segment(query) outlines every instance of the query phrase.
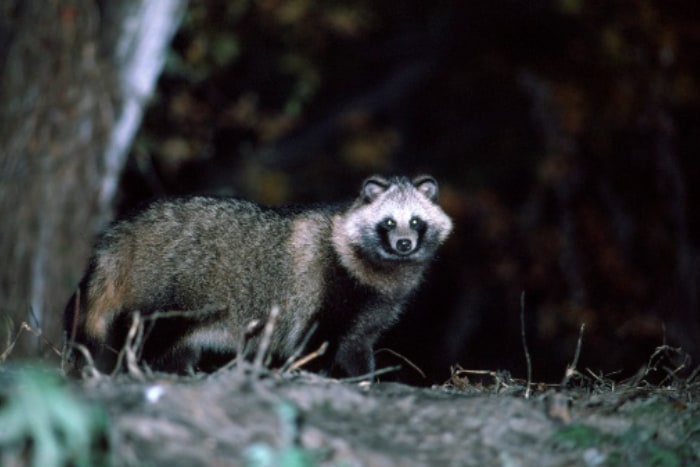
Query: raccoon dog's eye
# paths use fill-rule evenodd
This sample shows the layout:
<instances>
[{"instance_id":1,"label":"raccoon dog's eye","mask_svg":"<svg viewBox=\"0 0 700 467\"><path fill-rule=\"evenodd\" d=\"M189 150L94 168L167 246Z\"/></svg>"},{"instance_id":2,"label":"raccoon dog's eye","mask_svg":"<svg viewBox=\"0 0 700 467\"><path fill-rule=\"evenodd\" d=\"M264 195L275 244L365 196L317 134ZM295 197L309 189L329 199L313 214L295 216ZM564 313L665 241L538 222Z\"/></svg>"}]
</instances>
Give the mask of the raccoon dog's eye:
<instances>
[{"instance_id":1,"label":"raccoon dog's eye","mask_svg":"<svg viewBox=\"0 0 700 467\"><path fill-rule=\"evenodd\" d=\"M395 220L391 218L388 218L383 221L383 225L388 229L393 229L395 226L396 228L396 222Z\"/></svg>"},{"instance_id":2,"label":"raccoon dog's eye","mask_svg":"<svg viewBox=\"0 0 700 467\"><path fill-rule=\"evenodd\" d=\"M410 221L410 227L413 229L418 229L426 223L421 219L417 217L412 217Z\"/></svg>"}]
</instances>

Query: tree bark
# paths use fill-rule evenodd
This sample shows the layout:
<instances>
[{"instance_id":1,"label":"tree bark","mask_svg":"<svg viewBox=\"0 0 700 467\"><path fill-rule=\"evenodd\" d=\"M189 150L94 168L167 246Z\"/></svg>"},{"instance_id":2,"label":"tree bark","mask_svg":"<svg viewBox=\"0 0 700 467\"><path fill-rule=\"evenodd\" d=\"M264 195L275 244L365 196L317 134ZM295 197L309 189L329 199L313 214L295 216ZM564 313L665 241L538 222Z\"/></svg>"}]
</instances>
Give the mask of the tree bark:
<instances>
[{"instance_id":1,"label":"tree bark","mask_svg":"<svg viewBox=\"0 0 700 467\"><path fill-rule=\"evenodd\" d=\"M0 5L0 38L5 42L0 47L0 146L0 218L4 222L0 234L0 333L0 354L5 349L24 321L42 332L47 339L60 348L62 335L61 319L64 306L86 265L93 238L109 218L118 178L143 108L163 61L155 60L151 71L140 75L141 85L126 81L134 74L128 70L142 51L144 24L153 25L153 19L143 14L146 6L156 4L173 5L171 27L152 31L162 35L157 53L163 56L185 1L132 0L116 6L91 0L24 1L9 0ZM42 340L26 336L19 340L12 356L32 356L43 352Z\"/></svg>"}]
</instances>

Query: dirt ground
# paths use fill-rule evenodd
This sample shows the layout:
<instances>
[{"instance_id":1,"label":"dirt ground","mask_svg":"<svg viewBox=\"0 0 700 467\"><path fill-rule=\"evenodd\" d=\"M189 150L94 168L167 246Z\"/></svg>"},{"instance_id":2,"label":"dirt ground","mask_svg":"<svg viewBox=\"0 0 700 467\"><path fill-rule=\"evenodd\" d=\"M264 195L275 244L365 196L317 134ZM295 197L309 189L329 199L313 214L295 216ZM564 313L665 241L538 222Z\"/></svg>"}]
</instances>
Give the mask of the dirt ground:
<instances>
[{"instance_id":1,"label":"dirt ground","mask_svg":"<svg viewBox=\"0 0 700 467\"><path fill-rule=\"evenodd\" d=\"M667 376L652 386L650 367L641 372L638 378L618 384L593 376L583 378L577 373L562 385L550 386L514 381L504 374L455 369L452 379L439 387L419 388L396 383L339 381L304 372L279 373L247 365L196 376L125 374L118 376L97 375L81 380L67 380L50 369L26 379L26 369L0 364L0 465L35 465L46 440L39 423L49 426L62 453L54 465L177 466L486 466L570 466L624 465L673 466L700 465L700 385L695 372L681 379L670 369L658 369ZM76 449L80 431L75 426L87 425L90 440ZM23 405L24 418L34 420L33 425L21 423L22 416L12 418L12 409ZM32 388L38 388L38 399L31 399ZM89 407L83 419L75 414Z\"/></svg>"}]
</instances>

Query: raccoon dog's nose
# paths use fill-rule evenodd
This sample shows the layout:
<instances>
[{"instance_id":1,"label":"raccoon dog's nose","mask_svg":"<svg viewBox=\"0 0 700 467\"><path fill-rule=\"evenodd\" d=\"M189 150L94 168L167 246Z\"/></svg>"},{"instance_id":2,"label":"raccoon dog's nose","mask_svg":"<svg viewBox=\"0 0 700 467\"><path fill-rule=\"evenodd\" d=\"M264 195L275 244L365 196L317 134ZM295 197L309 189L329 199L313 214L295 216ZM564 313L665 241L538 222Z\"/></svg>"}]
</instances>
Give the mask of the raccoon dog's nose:
<instances>
[{"instance_id":1,"label":"raccoon dog's nose","mask_svg":"<svg viewBox=\"0 0 700 467\"><path fill-rule=\"evenodd\" d=\"M401 253L407 253L411 251L413 247L412 241L409 239L402 238L404 239L401 239L397 240L395 247L396 250Z\"/></svg>"}]
</instances>

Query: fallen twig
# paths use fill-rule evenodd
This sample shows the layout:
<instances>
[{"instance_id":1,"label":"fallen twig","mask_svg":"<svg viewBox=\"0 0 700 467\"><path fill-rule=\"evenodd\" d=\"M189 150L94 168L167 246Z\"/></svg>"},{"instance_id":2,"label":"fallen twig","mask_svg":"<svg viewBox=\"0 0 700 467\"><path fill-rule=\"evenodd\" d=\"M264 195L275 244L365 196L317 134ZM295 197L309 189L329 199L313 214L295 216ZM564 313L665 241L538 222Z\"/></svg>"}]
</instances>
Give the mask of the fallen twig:
<instances>
[{"instance_id":1,"label":"fallen twig","mask_svg":"<svg viewBox=\"0 0 700 467\"><path fill-rule=\"evenodd\" d=\"M415 364L410 360L408 358L393 350L388 348L380 348L375 351L375 355L381 352L388 352L397 357L401 359L405 362L410 366L424 378L427 378L426 374Z\"/></svg>"},{"instance_id":2,"label":"fallen twig","mask_svg":"<svg viewBox=\"0 0 700 467\"><path fill-rule=\"evenodd\" d=\"M572 363L567 366L564 377L560 385L562 389L566 388L571 378L575 375L580 374L577 369L578 361L579 361L582 344L582 340L585 327L585 323L581 323L580 329L576 347L574 357Z\"/></svg>"},{"instance_id":3,"label":"fallen twig","mask_svg":"<svg viewBox=\"0 0 700 467\"><path fill-rule=\"evenodd\" d=\"M130 374L140 380L142 380L144 376L138 365L138 356L142 343L144 328L140 313L138 311L133 313L132 323L128 332L126 341L123 350L125 352L127 369Z\"/></svg>"},{"instance_id":4,"label":"fallen twig","mask_svg":"<svg viewBox=\"0 0 700 467\"><path fill-rule=\"evenodd\" d=\"M63 352L59 349L50 341L45 337L40 329L36 329L30 325L25 321L23 321L14 339L0 356L0 362L4 362L13 350L22 334L26 331L43 341L59 358Z\"/></svg>"},{"instance_id":5,"label":"fallen twig","mask_svg":"<svg viewBox=\"0 0 700 467\"><path fill-rule=\"evenodd\" d=\"M397 365L380 369L366 374L357 376L345 378L341 378L340 381L349 383L365 381L381 375L400 370L402 367Z\"/></svg>"},{"instance_id":6,"label":"fallen twig","mask_svg":"<svg viewBox=\"0 0 700 467\"><path fill-rule=\"evenodd\" d=\"M280 369L281 372L289 371L299 358L302 353L306 347L313 334L318 327L318 323L314 322L292 354L285 362Z\"/></svg>"},{"instance_id":7,"label":"fallen twig","mask_svg":"<svg viewBox=\"0 0 700 467\"><path fill-rule=\"evenodd\" d=\"M325 354L328 346L328 342L324 341L318 349L308 354L296 361L289 367L289 372L300 368L309 362Z\"/></svg>"},{"instance_id":8,"label":"fallen twig","mask_svg":"<svg viewBox=\"0 0 700 467\"><path fill-rule=\"evenodd\" d=\"M506 373L500 371L482 370L476 370L464 369L459 365L450 367L451 375L449 380L444 383L444 385L452 386L460 390L465 390L470 384L469 379L466 375L473 375L490 376L494 381L494 390L496 393L500 392L501 388L509 389L514 386L512 378Z\"/></svg>"},{"instance_id":9,"label":"fallen twig","mask_svg":"<svg viewBox=\"0 0 700 467\"><path fill-rule=\"evenodd\" d=\"M521 292L520 309L521 337L526 360L527 378L527 384L525 394L525 399L529 399L531 389L532 377L532 366L531 359L527 344L525 326L525 291Z\"/></svg>"},{"instance_id":10,"label":"fallen twig","mask_svg":"<svg viewBox=\"0 0 700 467\"><path fill-rule=\"evenodd\" d=\"M268 351L270 347L272 336L276 323L277 318L280 312L280 308L277 306L273 306L271 310L264 328L253 363L253 370L257 373L259 369L263 367L265 359L268 354Z\"/></svg>"}]
</instances>

